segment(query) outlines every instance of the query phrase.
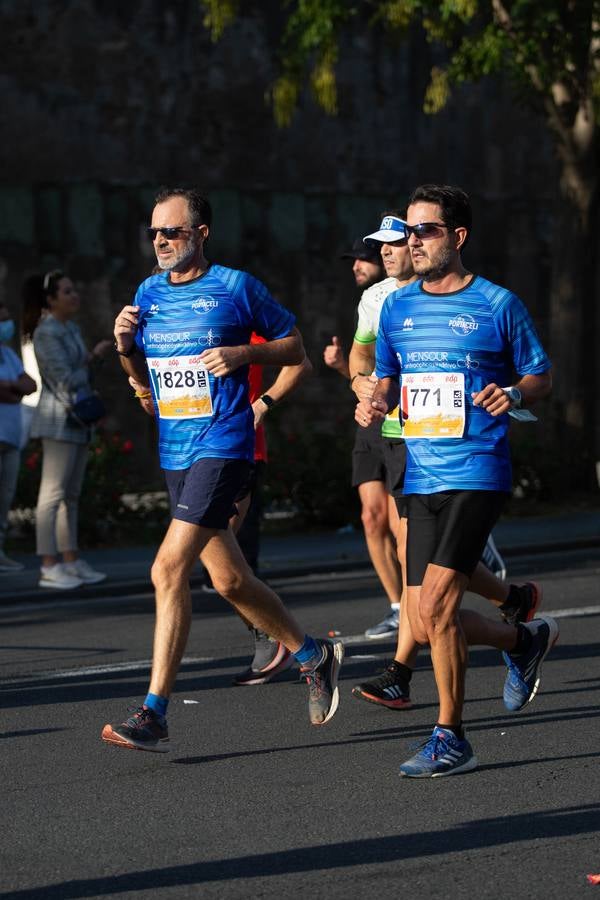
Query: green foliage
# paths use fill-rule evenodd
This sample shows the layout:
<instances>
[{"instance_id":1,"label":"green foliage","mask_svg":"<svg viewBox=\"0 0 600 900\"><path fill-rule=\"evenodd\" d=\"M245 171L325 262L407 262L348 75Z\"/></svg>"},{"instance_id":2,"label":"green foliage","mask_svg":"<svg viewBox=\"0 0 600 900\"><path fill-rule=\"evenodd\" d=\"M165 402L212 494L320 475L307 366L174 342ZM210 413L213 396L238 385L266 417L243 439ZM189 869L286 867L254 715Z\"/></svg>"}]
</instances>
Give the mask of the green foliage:
<instances>
[{"instance_id":1,"label":"green foliage","mask_svg":"<svg viewBox=\"0 0 600 900\"><path fill-rule=\"evenodd\" d=\"M239 10L239 0L200 0L200 6L204 11L203 24L210 31L212 40L216 42L221 38L226 28L234 22Z\"/></svg>"},{"instance_id":2,"label":"green foliage","mask_svg":"<svg viewBox=\"0 0 600 900\"><path fill-rule=\"evenodd\" d=\"M279 125L288 125L291 121L298 99L303 79L307 71L312 92L319 105L329 114L337 114L337 87L335 73L335 66L338 56L339 33L355 14L354 5L337 0L297 0L285 24L280 46L280 62L282 73L275 85L272 95L275 119Z\"/></svg>"},{"instance_id":3,"label":"green foliage","mask_svg":"<svg viewBox=\"0 0 600 900\"><path fill-rule=\"evenodd\" d=\"M337 113L337 90L335 72L341 38L347 26L356 21L402 36L411 27L422 27L428 41L445 54L445 64L434 67L424 99L424 111L435 114L448 102L452 85L477 80L495 73L502 73L537 97L551 98L566 118L574 116L579 105L587 98L592 101L596 116L600 121L600 0L379 0L356 0L350 3L339 0L288 0L282 4L286 12L279 45L280 74L271 92L276 120L281 125L289 125L299 99L302 85L307 80L318 103L329 114ZM201 0L205 23L216 41L239 12L239 0Z\"/></svg>"}]
</instances>

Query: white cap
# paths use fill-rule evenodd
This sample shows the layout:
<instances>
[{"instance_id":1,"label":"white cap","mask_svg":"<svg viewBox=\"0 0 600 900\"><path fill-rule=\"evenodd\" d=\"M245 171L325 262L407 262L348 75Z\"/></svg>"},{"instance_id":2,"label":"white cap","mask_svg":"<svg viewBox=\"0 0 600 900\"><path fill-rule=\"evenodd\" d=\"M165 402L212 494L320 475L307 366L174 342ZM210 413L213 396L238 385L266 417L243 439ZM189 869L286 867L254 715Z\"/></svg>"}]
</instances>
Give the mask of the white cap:
<instances>
[{"instance_id":1,"label":"white cap","mask_svg":"<svg viewBox=\"0 0 600 900\"><path fill-rule=\"evenodd\" d=\"M404 227L407 223L398 217L394 216L385 216L381 222L379 230L364 237L363 241L368 247L374 244L389 243L405 238L406 236Z\"/></svg>"}]
</instances>

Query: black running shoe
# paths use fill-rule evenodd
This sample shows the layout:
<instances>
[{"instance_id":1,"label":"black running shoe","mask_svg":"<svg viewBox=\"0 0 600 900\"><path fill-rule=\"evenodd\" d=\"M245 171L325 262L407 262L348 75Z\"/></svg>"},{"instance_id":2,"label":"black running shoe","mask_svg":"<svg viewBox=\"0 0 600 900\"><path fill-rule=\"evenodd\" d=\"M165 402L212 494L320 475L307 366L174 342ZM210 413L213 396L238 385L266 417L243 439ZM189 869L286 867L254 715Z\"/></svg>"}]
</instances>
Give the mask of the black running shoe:
<instances>
[{"instance_id":1,"label":"black running shoe","mask_svg":"<svg viewBox=\"0 0 600 900\"><path fill-rule=\"evenodd\" d=\"M160 716L147 706L131 710L133 714L123 723L115 726L108 724L103 727L101 738L107 742L125 748L156 752L168 752L169 748L163 745L169 741L166 717Z\"/></svg>"},{"instance_id":2,"label":"black running shoe","mask_svg":"<svg viewBox=\"0 0 600 900\"><path fill-rule=\"evenodd\" d=\"M398 663L394 660L380 676L376 677L369 681L353 686L352 695L357 698L392 709L408 709L412 707L409 692L409 687L406 681L398 676Z\"/></svg>"},{"instance_id":3,"label":"black running shoe","mask_svg":"<svg viewBox=\"0 0 600 900\"><path fill-rule=\"evenodd\" d=\"M266 633L252 628L255 641L255 655L249 668L233 677L233 682L237 685L259 685L269 682L278 674L290 668L294 662L293 654L281 643L271 639Z\"/></svg>"},{"instance_id":4,"label":"black running shoe","mask_svg":"<svg viewBox=\"0 0 600 900\"><path fill-rule=\"evenodd\" d=\"M344 647L341 641L318 640L317 643L321 651L321 659L314 668L302 666L301 671L309 686L309 713L311 724L316 725L322 725L329 721L336 712L339 702L339 692L337 684L339 671L344 655Z\"/></svg>"},{"instance_id":5,"label":"black running shoe","mask_svg":"<svg viewBox=\"0 0 600 900\"><path fill-rule=\"evenodd\" d=\"M541 608L543 596L542 587L538 584L531 581L519 586L512 586L513 592L517 594L517 603L506 610L500 610L503 620L508 624L514 626L520 623L530 622Z\"/></svg>"}]
</instances>

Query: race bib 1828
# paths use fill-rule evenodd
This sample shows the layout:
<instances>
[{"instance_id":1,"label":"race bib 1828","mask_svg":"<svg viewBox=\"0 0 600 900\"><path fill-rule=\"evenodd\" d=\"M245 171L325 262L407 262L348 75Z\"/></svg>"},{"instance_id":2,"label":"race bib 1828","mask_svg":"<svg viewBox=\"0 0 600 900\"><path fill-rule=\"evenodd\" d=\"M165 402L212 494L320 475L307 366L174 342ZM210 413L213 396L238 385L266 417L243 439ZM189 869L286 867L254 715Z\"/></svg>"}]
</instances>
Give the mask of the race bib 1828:
<instances>
[{"instance_id":1,"label":"race bib 1828","mask_svg":"<svg viewBox=\"0 0 600 900\"><path fill-rule=\"evenodd\" d=\"M209 374L197 355L148 359L147 362L156 394L160 418L168 419L210 418L213 413L209 382Z\"/></svg>"},{"instance_id":2,"label":"race bib 1828","mask_svg":"<svg viewBox=\"0 0 600 900\"><path fill-rule=\"evenodd\" d=\"M464 373L434 373L402 374L401 389L401 417L403 425L403 438L408 439L461 438L464 434L465 420Z\"/></svg>"}]
</instances>

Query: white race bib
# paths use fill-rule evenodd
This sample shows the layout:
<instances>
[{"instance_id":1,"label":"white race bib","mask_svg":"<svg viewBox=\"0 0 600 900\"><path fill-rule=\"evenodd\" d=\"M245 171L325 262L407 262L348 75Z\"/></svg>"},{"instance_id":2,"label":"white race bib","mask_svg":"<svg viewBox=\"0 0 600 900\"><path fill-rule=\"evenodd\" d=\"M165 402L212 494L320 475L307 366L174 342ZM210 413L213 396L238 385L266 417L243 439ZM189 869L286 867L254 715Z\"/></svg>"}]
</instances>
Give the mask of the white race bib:
<instances>
[{"instance_id":1,"label":"white race bib","mask_svg":"<svg viewBox=\"0 0 600 900\"><path fill-rule=\"evenodd\" d=\"M212 417L213 412L208 371L200 361L198 355L148 359L147 361L156 395L160 417L167 419L187 419Z\"/></svg>"},{"instance_id":2,"label":"white race bib","mask_svg":"<svg viewBox=\"0 0 600 900\"><path fill-rule=\"evenodd\" d=\"M461 438L464 434L465 420L464 373L436 373L402 374L401 389L401 415L403 427L403 438L408 439Z\"/></svg>"}]
</instances>

